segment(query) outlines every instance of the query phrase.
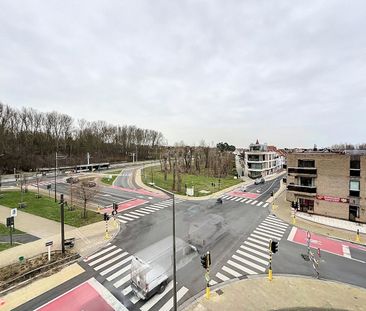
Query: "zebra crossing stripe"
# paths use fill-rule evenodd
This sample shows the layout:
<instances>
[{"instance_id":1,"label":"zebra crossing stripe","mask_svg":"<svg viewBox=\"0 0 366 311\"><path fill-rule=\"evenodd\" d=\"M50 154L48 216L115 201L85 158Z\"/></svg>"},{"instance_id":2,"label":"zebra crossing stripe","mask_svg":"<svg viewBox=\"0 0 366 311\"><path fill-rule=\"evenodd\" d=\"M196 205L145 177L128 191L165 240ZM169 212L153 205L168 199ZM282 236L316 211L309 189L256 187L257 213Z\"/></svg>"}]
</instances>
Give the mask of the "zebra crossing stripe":
<instances>
[{"instance_id":1,"label":"zebra crossing stripe","mask_svg":"<svg viewBox=\"0 0 366 311\"><path fill-rule=\"evenodd\" d=\"M226 281L231 280L229 278L219 272L216 274L216 277L225 282Z\"/></svg>"},{"instance_id":2,"label":"zebra crossing stripe","mask_svg":"<svg viewBox=\"0 0 366 311\"><path fill-rule=\"evenodd\" d=\"M151 212L155 212L161 209L150 207L151 206L142 208L140 209L145 210Z\"/></svg>"},{"instance_id":3,"label":"zebra crossing stripe","mask_svg":"<svg viewBox=\"0 0 366 311\"><path fill-rule=\"evenodd\" d=\"M287 230L285 229L275 228L275 227L263 224L261 224L257 227L261 228L268 229L268 230L278 234L283 235L283 233Z\"/></svg>"},{"instance_id":4,"label":"zebra crossing stripe","mask_svg":"<svg viewBox=\"0 0 366 311\"><path fill-rule=\"evenodd\" d=\"M245 257L249 258L258 262L264 265L267 265L268 263L269 262L262 259L252 255L246 252L240 251L242 250L237 250L236 252L241 255Z\"/></svg>"},{"instance_id":5,"label":"zebra crossing stripe","mask_svg":"<svg viewBox=\"0 0 366 311\"><path fill-rule=\"evenodd\" d=\"M244 198L244 200L243 198L240 202L244 203L245 202L249 199Z\"/></svg>"},{"instance_id":6,"label":"zebra crossing stripe","mask_svg":"<svg viewBox=\"0 0 366 311\"><path fill-rule=\"evenodd\" d=\"M240 262L252 267L253 268L262 272L263 272L267 269L263 267L250 261L249 261L234 254L232 257L234 259L238 261L240 261Z\"/></svg>"},{"instance_id":7,"label":"zebra crossing stripe","mask_svg":"<svg viewBox=\"0 0 366 311\"><path fill-rule=\"evenodd\" d=\"M252 202L251 205L254 205L259 202L255 200L255 201Z\"/></svg>"},{"instance_id":8,"label":"zebra crossing stripe","mask_svg":"<svg viewBox=\"0 0 366 311\"><path fill-rule=\"evenodd\" d=\"M257 245L247 241L245 241L244 244L245 244L252 247L256 248L265 252L268 252L268 248L265 248L261 246Z\"/></svg>"},{"instance_id":9,"label":"zebra crossing stripe","mask_svg":"<svg viewBox=\"0 0 366 311\"><path fill-rule=\"evenodd\" d=\"M251 237L248 237L248 240L258 244L261 245L265 246L269 246L269 243L268 243L261 241L258 240Z\"/></svg>"},{"instance_id":10,"label":"zebra crossing stripe","mask_svg":"<svg viewBox=\"0 0 366 311\"><path fill-rule=\"evenodd\" d=\"M129 281L131 277L130 278L130 274L126 275L126 276L112 285L116 288L118 288L122 286L122 285Z\"/></svg>"},{"instance_id":11,"label":"zebra crossing stripe","mask_svg":"<svg viewBox=\"0 0 366 311\"><path fill-rule=\"evenodd\" d=\"M122 294L125 296L129 294L132 290L131 286L130 285L127 287L123 290L122 289Z\"/></svg>"},{"instance_id":12,"label":"zebra crossing stripe","mask_svg":"<svg viewBox=\"0 0 366 311\"><path fill-rule=\"evenodd\" d=\"M128 262L132 259L132 256L128 256L128 257L121 261L117 263L105 270L100 273L100 275L104 276L105 275L112 271Z\"/></svg>"},{"instance_id":13,"label":"zebra crossing stripe","mask_svg":"<svg viewBox=\"0 0 366 311\"><path fill-rule=\"evenodd\" d=\"M234 201L241 201L241 199L243 198L239 197Z\"/></svg>"},{"instance_id":14,"label":"zebra crossing stripe","mask_svg":"<svg viewBox=\"0 0 366 311\"><path fill-rule=\"evenodd\" d=\"M213 286L217 284L218 283L214 280L212 278L209 282L210 286Z\"/></svg>"},{"instance_id":15,"label":"zebra crossing stripe","mask_svg":"<svg viewBox=\"0 0 366 311\"><path fill-rule=\"evenodd\" d=\"M223 270L231 275L235 277L240 277L243 276L239 273L235 271L228 267L224 266L223 265L222 270Z\"/></svg>"},{"instance_id":16,"label":"zebra crossing stripe","mask_svg":"<svg viewBox=\"0 0 366 311\"><path fill-rule=\"evenodd\" d=\"M253 275L254 274L258 274L258 273L237 263L232 261L233 260L228 260L228 262L227 263L236 268L240 270L245 272L246 273Z\"/></svg>"},{"instance_id":17,"label":"zebra crossing stripe","mask_svg":"<svg viewBox=\"0 0 366 311\"><path fill-rule=\"evenodd\" d=\"M117 247L114 245L111 246L94 254L88 257L87 260L83 260L85 261L89 261L97 257L98 256L103 254Z\"/></svg>"},{"instance_id":18,"label":"zebra crossing stripe","mask_svg":"<svg viewBox=\"0 0 366 311\"><path fill-rule=\"evenodd\" d=\"M137 216L126 213L125 215L124 213L125 216L137 219L141 217Z\"/></svg>"},{"instance_id":19,"label":"zebra crossing stripe","mask_svg":"<svg viewBox=\"0 0 366 311\"><path fill-rule=\"evenodd\" d=\"M279 234L272 232L269 230L261 228L257 227L259 228L255 228L257 229L255 230L263 233L265 233L271 238L275 238L273 237L280 239L282 238L282 234Z\"/></svg>"},{"instance_id":20,"label":"zebra crossing stripe","mask_svg":"<svg viewBox=\"0 0 366 311\"><path fill-rule=\"evenodd\" d=\"M273 235L268 233L266 232L268 231L264 231L258 228L252 232L254 232L254 233L268 238L271 239L273 238ZM260 230L262 231L257 231Z\"/></svg>"},{"instance_id":21,"label":"zebra crossing stripe","mask_svg":"<svg viewBox=\"0 0 366 311\"><path fill-rule=\"evenodd\" d=\"M173 283L171 280L167 286L164 292L160 294L155 295L144 304L140 309L142 311L147 311L149 310L165 296L173 287Z\"/></svg>"},{"instance_id":22,"label":"zebra crossing stripe","mask_svg":"<svg viewBox=\"0 0 366 311\"><path fill-rule=\"evenodd\" d=\"M131 264L130 264L126 266L120 270L119 270L115 273L108 277L107 278L108 281L111 281L118 277L127 271L131 268Z\"/></svg>"},{"instance_id":23,"label":"zebra crossing stripe","mask_svg":"<svg viewBox=\"0 0 366 311\"><path fill-rule=\"evenodd\" d=\"M173 305L173 296L169 301L160 308L160 311L170 311L172 309ZM185 287L182 287L177 293L177 303L188 291L189 290Z\"/></svg>"},{"instance_id":24,"label":"zebra crossing stripe","mask_svg":"<svg viewBox=\"0 0 366 311\"><path fill-rule=\"evenodd\" d=\"M265 220L261 223L265 224L270 225L277 227L284 228L282 229L287 229L288 225L284 225L277 223L267 220Z\"/></svg>"},{"instance_id":25,"label":"zebra crossing stripe","mask_svg":"<svg viewBox=\"0 0 366 311\"><path fill-rule=\"evenodd\" d=\"M139 216L143 216L142 217L146 215L141 213L140 213L136 211L132 211L134 212L130 212L131 214Z\"/></svg>"},{"instance_id":26,"label":"zebra crossing stripe","mask_svg":"<svg viewBox=\"0 0 366 311\"><path fill-rule=\"evenodd\" d=\"M107 261L102 264L101 264L96 267L94 267L94 270L98 271L99 270L116 261L117 260L118 260L126 256L127 254L128 256L128 252L123 252L125 253L120 254L117 256Z\"/></svg>"},{"instance_id":27,"label":"zebra crossing stripe","mask_svg":"<svg viewBox=\"0 0 366 311\"><path fill-rule=\"evenodd\" d=\"M270 238L260 236L253 233L249 236L262 240L263 240L267 242L269 242Z\"/></svg>"},{"instance_id":28,"label":"zebra crossing stripe","mask_svg":"<svg viewBox=\"0 0 366 311\"><path fill-rule=\"evenodd\" d=\"M118 215L117 217L120 219L130 221L135 220L133 218L129 218L125 216Z\"/></svg>"},{"instance_id":29,"label":"zebra crossing stripe","mask_svg":"<svg viewBox=\"0 0 366 311\"><path fill-rule=\"evenodd\" d=\"M221 197L223 199L227 199L228 197L229 196L225 195Z\"/></svg>"},{"instance_id":30,"label":"zebra crossing stripe","mask_svg":"<svg viewBox=\"0 0 366 311\"><path fill-rule=\"evenodd\" d=\"M232 201L236 199L236 197L230 197L232 198L228 199Z\"/></svg>"},{"instance_id":31,"label":"zebra crossing stripe","mask_svg":"<svg viewBox=\"0 0 366 311\"><path fill-rule=\"evenodd\" d=\"M89 263L90 266L93 266L102 261L120 252L122 252L122 249L118 249L104 256Z\"/></svg>"},{"instance_id":32,"label":"zebra crossing stripe","mask_svg":"<svg viewBox=\"0 0 366 311\"><path fill-rule=\"evenodd\" d=\"M270 203L265 203L263 206L264 208L268 206L269 204Z\"/></svg>"},{"instance_id":33,"label":"zebra crossing stripe","mask_svg":"<svg viewBox=\"0 0 366 311\"><path fill-rule=\"evenodd\" d=\"M245 203L249 203L248 204L252 202L254 200L249 200Z\"/></svg>"},{"instance_id":34,"label":"zebra crossing stripe","mask_svg":"<svg viewBox=\"0 0 366 311\"><path fill-rule=\"evenodd\" d=\"M264 220L272 222L276 224L281 225L288 227L288 224L287 224L280 220L276 218L268 217Z\"/></svg>"},{"instance_id":35,"label":"zebra crossing stripe","mask_svg":"<svg viewBox=\"0 0 366 311\"><path fill-rule=\"evenodd\" d=\"M144 211L140 209L135 212L146 214L145 215L151 214L149 213L151 212Z\"/></svg>"},{"instance_id":36,"label":"zebra crossing stripe","mask_svg":"<svg viewBox=\"0 0 366 311\"><path fill-rule=\"evenodd\" d=\"M121 219L118 219L119 222L123 223L127 223L128 222Z\"/></svg>"},{"instance_id":37,"label":"zebra crossing stripe","mask_svg":"<svg viewBox=\"0 0 366 311\"><path fill-rule=\"evenodd\" d=\"M268 259L269 259L268 251L267 249L265 253L263 253L261 252L246 246L242 246L244 245L240 246L241 249L245 250L262 257Z\"/></svg>"},{"instance_id":38,"label":"zebra crossing stripe","mask_svg":"<svg viewBox=\"0 0 366 311\"><path fill-rule=\"evenodd\" d=\"M260 206L265 202L260 202L255 206Z\"/></svg>"},{"instance_id":39,"label":"zebra crossing stripe","mask_svg":"<svg viewBox=\"0 0 366 311\"><path fill-rule=\"evenodd\" d=\"M152 205L145 208L150 209L156 211L163 209L161 208L163 207L157 207L154 205Z\"/></svg>"}]
</instances>

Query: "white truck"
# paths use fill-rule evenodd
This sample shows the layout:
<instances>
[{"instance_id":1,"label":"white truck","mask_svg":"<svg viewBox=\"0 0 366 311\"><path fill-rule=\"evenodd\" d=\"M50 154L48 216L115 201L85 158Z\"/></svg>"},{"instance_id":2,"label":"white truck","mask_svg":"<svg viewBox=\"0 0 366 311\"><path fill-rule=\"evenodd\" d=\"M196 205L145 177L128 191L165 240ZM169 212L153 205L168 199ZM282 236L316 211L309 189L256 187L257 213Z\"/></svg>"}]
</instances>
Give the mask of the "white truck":
<instances>
[{"instance_id":1,"label":"white truck","mask_svg":"<svg viewBox=\"0 0 366 311\"><path fill-rule=\"evenodd\" d=\"M162 293L165 289L172 277L173 273L173 237L169 236L137 253L132 257L131 266L131 287L136 296L144 300L148 299L156 293ZM189 262L197 255L187 243L176 237L176 266L178 270Z\"/></svg>"}]
</instances>

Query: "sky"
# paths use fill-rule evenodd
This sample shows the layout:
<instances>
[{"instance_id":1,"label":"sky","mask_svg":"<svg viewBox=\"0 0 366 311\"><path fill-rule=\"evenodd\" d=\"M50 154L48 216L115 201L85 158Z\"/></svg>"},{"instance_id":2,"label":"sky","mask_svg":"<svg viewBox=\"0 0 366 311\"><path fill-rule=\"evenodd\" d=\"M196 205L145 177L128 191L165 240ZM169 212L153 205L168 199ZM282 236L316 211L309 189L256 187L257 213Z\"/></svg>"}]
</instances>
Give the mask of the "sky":
<instances>
[{"instance_id":1,"label":"sky","mask_svg":"<svg viewBox=\"0 0 366 311\"><path fill-rule=\"evenodd\" d=\"M180 141L193 145L203 140L208 144L224 141L239 147L245 147L256 140L280 147L323 147L342 142L358 143L366 142L366 1L310 0L304 1L234 0L154 0L64 1L0 0L0 102L13 107L32 107L41 111L57 111L68 114L75 119L104 120L113 124L127 124L161 131L170 145Z\"/></svg>"}]
</instances>

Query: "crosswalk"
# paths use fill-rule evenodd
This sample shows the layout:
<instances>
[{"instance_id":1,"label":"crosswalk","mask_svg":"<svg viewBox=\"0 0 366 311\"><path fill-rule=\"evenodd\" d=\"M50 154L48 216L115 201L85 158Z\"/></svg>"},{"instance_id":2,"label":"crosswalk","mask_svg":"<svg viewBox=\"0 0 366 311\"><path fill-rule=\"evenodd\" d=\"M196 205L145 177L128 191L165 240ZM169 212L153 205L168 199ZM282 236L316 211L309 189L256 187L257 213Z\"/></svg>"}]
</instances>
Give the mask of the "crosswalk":
<instances>
[{"instance_id":1,"label":"crosswalk","mask_svg":"<svg viewBox=\"0 0 366 311\"><path fill-rule=\"evenodd\" d=\"M264 221L262 221L231 257L225 264L216 274L211 280L209 284L213 285L246 275L252 275L264 273L268 267L269 263L269 253L268 251L270 239L280 241L288 228L288 224L287 224L273 215L269 215Z\"/></svg>"},{"instance_id":2,"label":"crosswalk","mask_svg":"<svg viewBox=\"0 0 366 311\"><path fill-rule=\"evenodd\" d=\"M156 212L168 207L172 206L172 199L170 199L157 203L152 204L148 206L141 207L132 211L128 211L121 213L120 212L117 216L118 221L125 224ZM175 203L177 204L185 200L175 199Z\"/></svg>"},{"instance_id":3,"label":"crosswalk","mask_svg":"<svg viewBox=\"0 0 366 311\"><path fill-rule=\"evenodd\" d=\"M225 195L221 197L221 199L228 200L236 202L244 203L257 206L260 207L266 208L269 204L268 202L259 201L254 199L245 198L233 196Z\"/></svg>"},{"instance_id":4,"label":"crosswalk","mask_svg":"<svg viewBox=\"0 0 366 311\"><path fill-rule=\"evenodd\" d=\"M160 294L156 294L149 299L145 301L142 300L133 293L130 283L131 277L131 265L132 255L128 252L112 244L108 244L105 248L84 259L84 262L92 268L102 277L108 282L125 297L131 302L126 306L127 310L132 303L134 311L137 307L142 311L159 310L168 311L172 309L173 305L173 282L170 280L164 292ZM177 301L180 301L188 291L187 287L177 285Z\"/></svg>"},{"instance_id":5,"label":"crosswalk","mask_svg":"<svg viewBox=\"0 0 366 311\"><path fill-rule=\"evenodd\" d=\"M41 187L49 185L54 185L54 179L53 181L49 180L50 181L46 181L38 182L38 186ZM66 181L62 180L57 180L57 184L67 184ZM37 187L37 183L35 182L36 183L32 183L31 186L36 187Z\"/></svg>"}]
</instances>

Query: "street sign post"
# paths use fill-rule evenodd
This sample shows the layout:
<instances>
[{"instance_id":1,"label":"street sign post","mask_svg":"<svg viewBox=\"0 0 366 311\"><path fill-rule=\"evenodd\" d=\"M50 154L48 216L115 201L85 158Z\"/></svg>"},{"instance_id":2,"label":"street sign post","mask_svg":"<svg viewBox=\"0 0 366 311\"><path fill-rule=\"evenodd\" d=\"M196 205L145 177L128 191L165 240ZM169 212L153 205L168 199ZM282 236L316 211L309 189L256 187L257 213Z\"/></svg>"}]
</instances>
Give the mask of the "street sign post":
<instances>
[{"instance_id":1,"label":"street sign post","mask_svg":"<svg viewBox=\"0 0 366 311\"><path fill-rule=\"evenodd\" d=\"M46 248L47 246L48 256L48 261L52 260L51 259L51 246L53 245L53 241L47 241L45 244Z\"/></svg>"}]
</instances>

